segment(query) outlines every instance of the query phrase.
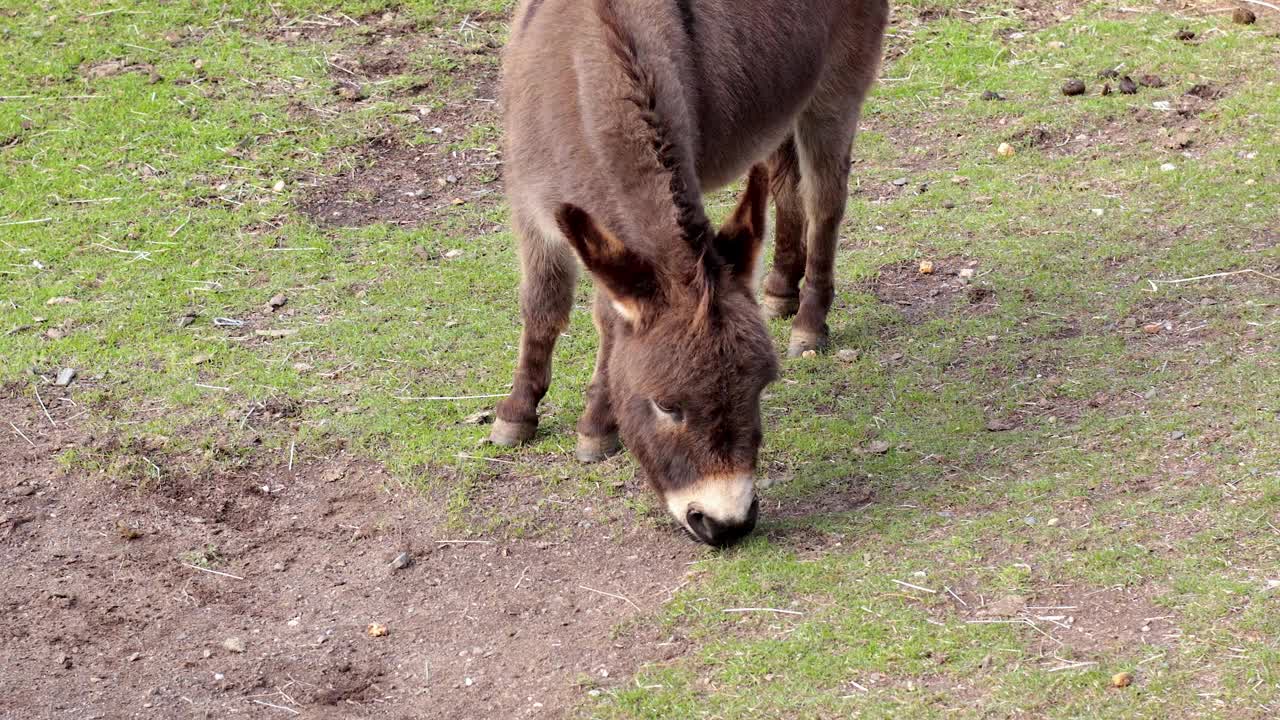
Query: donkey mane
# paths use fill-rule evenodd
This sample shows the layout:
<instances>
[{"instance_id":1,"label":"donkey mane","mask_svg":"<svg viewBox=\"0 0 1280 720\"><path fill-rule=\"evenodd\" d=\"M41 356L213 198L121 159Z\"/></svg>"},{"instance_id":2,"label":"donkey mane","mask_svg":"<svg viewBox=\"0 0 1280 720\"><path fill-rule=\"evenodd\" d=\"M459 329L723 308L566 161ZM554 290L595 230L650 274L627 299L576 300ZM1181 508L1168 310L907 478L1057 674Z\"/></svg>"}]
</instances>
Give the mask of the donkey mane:
<instances>
[{"instance_id":1,"label":"donkey mane","mask_svg":"<svg viewBox=\"0 0 1280 720\"><path fill-rule=\"evenodd\" d=\"M656 162L655 171L667 175L669 192L675 215L674 219L685 241L694 254L705 257L711 230L698 196L689 189L683 176L679 148L673 138L676 134L668 121L659 110L659 96L657 80L641 58L638 45L615 8L614 0L596 0L595 9L605 31L606 44L630 86L631 93L623 99L636 107L642 130L642 138L651 149Z\"/></svg>"}]
</instances>

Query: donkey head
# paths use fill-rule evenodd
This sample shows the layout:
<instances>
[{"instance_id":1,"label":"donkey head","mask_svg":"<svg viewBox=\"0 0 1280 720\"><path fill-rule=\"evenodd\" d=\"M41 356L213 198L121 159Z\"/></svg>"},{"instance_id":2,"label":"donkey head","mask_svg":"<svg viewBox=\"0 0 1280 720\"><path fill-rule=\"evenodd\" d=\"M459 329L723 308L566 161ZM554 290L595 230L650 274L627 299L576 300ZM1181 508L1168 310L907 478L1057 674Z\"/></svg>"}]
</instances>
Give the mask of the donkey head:
<instances>
[{"instance_id":1,"label":"donkey head","mask_svg":"<svg viewBox=\"0 0 1280 720\"><path fill-rule=\"evenodd\" d=\"M753 480L761 439L760 396L779 371L774 349L754 297L753 280L764 236L768 195L768 173L762 169L753 170L738 208L717 234L701 228L668 258L648 258L637 253L580 209L563 205L557 216L562 230L611 302L612 347L607 361L608 393L623 437L673 516L702 542L724 546L752 531L759 511Z\"/></svg>"}]
</instances>

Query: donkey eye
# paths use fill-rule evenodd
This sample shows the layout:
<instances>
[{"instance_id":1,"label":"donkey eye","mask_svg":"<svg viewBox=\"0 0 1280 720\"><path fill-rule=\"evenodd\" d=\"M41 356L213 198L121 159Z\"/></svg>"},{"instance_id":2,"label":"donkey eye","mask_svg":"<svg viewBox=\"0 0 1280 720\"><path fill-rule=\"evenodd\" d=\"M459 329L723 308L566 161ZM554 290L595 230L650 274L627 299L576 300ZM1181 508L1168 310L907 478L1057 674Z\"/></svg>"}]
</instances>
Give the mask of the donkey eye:
<instances>
[{"instance_id":1,"label":"donkey eye","mask_svg":"<svg viewBox=\"0 0 1280 720\"><path fill-rule=\"evenodd\" d=\"M665 404L655 400L651 400L654 409L672 421L680 424L684 419L684 415L683 411L680 407L673 404Z\"/></svg>"}]
</instances>

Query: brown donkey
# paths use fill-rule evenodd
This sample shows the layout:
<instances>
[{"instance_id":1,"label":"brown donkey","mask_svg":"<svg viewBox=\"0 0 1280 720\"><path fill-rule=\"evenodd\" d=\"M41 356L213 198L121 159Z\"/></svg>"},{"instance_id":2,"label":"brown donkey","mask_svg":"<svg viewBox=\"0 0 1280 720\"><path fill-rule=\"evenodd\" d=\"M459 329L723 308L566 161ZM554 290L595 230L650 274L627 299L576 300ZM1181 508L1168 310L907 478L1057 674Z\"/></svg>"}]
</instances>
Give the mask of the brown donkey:
<instances>
[{"instance_id":1,"label":"brown donkey","mask_svg":"<svg viewBox=\"0 0 1280 720\"><path fill-rule=\"evenodd\" d=\"M878 68L888 10L886 0L521 0L504 57L505 177L523 271L521 302L524 324L513 391L499 406L490 440L503 446L526 442L536 433L538 404L549 387L553 344L569 322L579 258L597 282L594 316L601 343L584 413L578 424L578 458L593 462L617 450L619 430L674 517L703 542L719 546L751 532L758 512L753 477L761 440L760 395L777 374L777 362L753 287L771 189L777 212L775 262L764 284L764 309L769 316L794 316L788 355L825 345L838 228L845 209L851 148L860 108ZM703 213L702 192L726 185L765 158L768 165L752 168L740 206L717 233Z\"/></svg>"}]
</instances>

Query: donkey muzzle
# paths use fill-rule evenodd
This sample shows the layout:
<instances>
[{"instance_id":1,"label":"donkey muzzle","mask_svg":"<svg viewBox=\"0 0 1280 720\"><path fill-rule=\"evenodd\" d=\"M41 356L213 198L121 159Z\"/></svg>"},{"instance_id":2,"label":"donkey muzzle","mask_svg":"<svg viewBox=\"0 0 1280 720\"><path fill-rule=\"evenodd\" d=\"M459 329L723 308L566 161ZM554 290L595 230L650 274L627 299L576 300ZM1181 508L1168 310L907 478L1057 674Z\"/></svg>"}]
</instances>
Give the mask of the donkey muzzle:
<instances>
[{"instance_id":1,"label":"donkey muzzle","mask_svg":"<svg viewBox=\"0 0 1280 720\"><path fill-rule=\"evenodd\" d=\"M748 535L755 528L760 505L754 493L754 483L750 474L706 477L689 486L667 493L666 500L669 512L701 542L718 547L726 546Z\"/></svg>"}]
</instances>

